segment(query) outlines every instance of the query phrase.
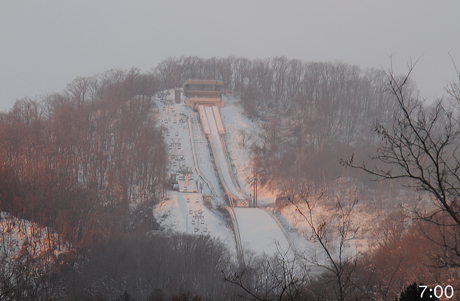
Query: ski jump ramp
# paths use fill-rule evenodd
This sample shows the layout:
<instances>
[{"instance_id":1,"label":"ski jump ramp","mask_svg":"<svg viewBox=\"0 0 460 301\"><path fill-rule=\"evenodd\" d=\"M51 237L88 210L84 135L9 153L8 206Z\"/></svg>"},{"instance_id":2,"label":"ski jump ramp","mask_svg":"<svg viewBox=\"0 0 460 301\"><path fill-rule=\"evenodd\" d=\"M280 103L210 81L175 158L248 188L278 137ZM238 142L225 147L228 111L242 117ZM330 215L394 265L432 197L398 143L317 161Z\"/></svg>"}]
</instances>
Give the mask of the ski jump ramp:
<instances>
[{"instance_id":1,"label":"ski jump ramp","mask_svg":"<svg viewBox=\"0 0 460 301\"><path fill-rule=\"evenodd\" d=\"M237 182L229 161L225 144L222 138L222 136L225 132L218 108L214 106L203 106L199 105L198 110L204 133L206 134L209 140L217 170L223 186L231 202L243 202L248 203L249 196L245 195L241 190Z\"/></svg>"},{"instance_id":2,"label":"ski jump ramp","mask_svg":"<svg viewBox=\"0 0 460 301\"><path fill-rule=\"evenodd\" d=\"M273 215L263 209L257 208L247 208L248 204L249 196L242 192L237 182L228 158L226 146L222 137L225 133L225 131L219 110L216 106L205 106L199 105L198 110L204 133L208 137L219 177L232 206L227 208L232 218L239 257L244 260L244 250L251 250L258 254L266 254L270 256L283 252L293 251L293 246L288 235ZM244 204L244 207L235 207L236 204Z\"/></svg>"}]
</instances>

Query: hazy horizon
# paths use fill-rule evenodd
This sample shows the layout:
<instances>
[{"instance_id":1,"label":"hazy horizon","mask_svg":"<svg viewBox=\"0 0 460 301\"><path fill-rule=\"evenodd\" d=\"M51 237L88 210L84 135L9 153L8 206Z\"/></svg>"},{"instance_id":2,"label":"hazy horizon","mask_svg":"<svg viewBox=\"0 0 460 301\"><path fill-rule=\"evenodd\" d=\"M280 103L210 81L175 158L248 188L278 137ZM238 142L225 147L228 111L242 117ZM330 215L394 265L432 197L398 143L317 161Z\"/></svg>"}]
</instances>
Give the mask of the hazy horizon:
<instances>
[{"instance_id":1,"label":"hazy horizon","mask_svg":"<svg viewBox=\"0 0 460 301\"><path fill-rule=\"evenodd\" d=\"M450 1L439 3L428 1L350 1L306 2L246 1L216 2L202 1L140 1L136 2L106 1L86 1L32 2L0 2L0 36L2 43L0 50L0 111L9 110L17 99L61 91L77 76L92 76L113 68L127 69L135 67L143 71L148 71L166 58L195 55L204 58L233 56L253 58L271 58L279 56L306 61L338 61L366 68L389 68L392 63L396 73L405 73L409 62L419 60L412 76L423 96L429 99L445 95L443 88L451 81L458 80L449 53L460 67L460 41L455 38L455 32L460 26L460 21L457 14L460 9L460 2Z\"/></svg>"}]
</instances>

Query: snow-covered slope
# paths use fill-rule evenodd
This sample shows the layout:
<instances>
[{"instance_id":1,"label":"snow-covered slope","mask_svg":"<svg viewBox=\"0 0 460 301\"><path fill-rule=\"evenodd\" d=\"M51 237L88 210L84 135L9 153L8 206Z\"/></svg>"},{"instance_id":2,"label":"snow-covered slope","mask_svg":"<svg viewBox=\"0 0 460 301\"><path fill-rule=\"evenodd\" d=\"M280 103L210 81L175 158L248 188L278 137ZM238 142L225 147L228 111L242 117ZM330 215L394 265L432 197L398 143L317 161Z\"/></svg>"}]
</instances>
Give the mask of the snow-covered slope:
<instances>
[{"instance_id":1,"label":"snow-covered slope","mask_svg":"<svg viewBox=\"0 0 460 301\"><path fill-rule=\"evenodd\" d=\"M241 240L244 250L250 250L258 254L264 253L270 256L275 255L278 251L282 252L286 252L291 249L291 245L276 220L265 210L258 208L234 208L234 210L240 231Z\"/></svg>"},{"instance_id":2,"label":"snow-covered slope","mask_svg":"<svg viewBox=\"0 0 460 301\"><path fill-rule=\"evenodd\" d=\"M168 191L168 197L159 204L154 211L154 215L157 221L161 224L164 229L192 234L205 235L209 235L219 239L226 244L233 253L236 253L234 239L232 230L228 227L223 219L217 214L204 206L201 193L182 193L175 191Z\"/></svg>"},{"instance_id":3,"label":"snow-covered slope","mask_svg":"<svg viewBox=\"0 0 460 301\"><path fill-rule=\"evenodd\" d=\"M181 178L184 170L189 172L188 182L195 182L199 192L181 192L172 190L168 191L164 200L154 208L154 216L164 229L200 235L208 235L221 239L235 254L236 250L235 241L232 230L225 220L221 217L221 212L225 213L226 204L223 197L224 194L220 188L219 181L213 162L209 144L199 124L198 113L194 111L183 102L179 104L173 103L171 94L163 99L156 99L157 104L164 129L164 135L170 153L171 163L168 169L169 174L175 174ZM203 195L211 196L210 208L204 206Z\"/></svg>"},{"instance_id":4,"label":"snow-covered slope","mask_svg":"<svg viewBox=\"0 0 460 301\"><path fill-rule=\"evenodd\" d=\"M250 174L248 148L250 144L242 145L240 140L241 128L245 128L255 139L258 126L242 115L239 107L233 102L229 102L228 108L222 108L224 129L219 129L219 120L216 120L215 113L211 107L201 111L201 116L206 115L207 120L202 126L199 122L199 114L183 103L178 104L172 102L172 94L162 99L156 99L161 119L164 127L165 138L169 148L172 163L169 167L169 173L180 175L185 169L193 172L193 181L197 181L198 193L169 191L166 198L154 209L154 215L163 228L183 232L217 237L226 243L232 251L236 253L236 240L233 232L223 217L227 213L223 209L228 205L225 200L222 186L239 199L246 199L251 188L248 179ZM262 209L252 208L235 208L235 214L239 229L243 247L246 250L251 250L257 254L265 253L272 256L280 248L286 251L290 246L289 239L275 218ZM212 203L206 207L203 203L203 195L211 195ZM209 135L209 142L203 131L203 125Z\"/></svg>"},{"instance_id":5,"label":"snow-covered slope","mask_svg":"<svg viewBox=\"0 0 460 301\"><path fill-rule=\"evenodd\" d=\"M3 246L0 249L0 267L5 268L5 265L12 260L16 259L21 255L26 253L35 258L39 257L45 254L49 257L50 255L56 258L61 254L68 251L69 247L55 231L47 227L44 227L27 220L17 218L5 212L0 212L0 246Z\"/></svg>"},{"instance_id":6,"label":"snow-covered slope","mask_svg":"<svg viewBox=\"0 0 460 301\"><path fill-rule=\"evenodd\" d=\"M243 200L248 198L248 196L244 195L238 186L234 178L234 174L226 155L226 146L221 138L220 133L223 132L218 129L219 125L221 122L220 114L216 116L217 115L213 112L218 108L214 107L204 107L205 116L203 122L209 126L209 132L208 138L210 142L211 147L217 170L222 183L227 193L234 199Z\"/></svg>"},{"instance_id":7,"label":"snow-covered slope","mask_svg":"<svg viewBox=\"0 0 460 301\"><path fill-rule=\"evenodd\" d=\"M243 109L239 103L238 99L231 97L226 97L226 106L220 109L220 111L226 132L225 137L225 142L227 146L230 161L233 166L239 186L246 195L253 194L252 182L253 176L251 167L250 152L251 145L255 143L260 143L261 125L245 116L243 113ZM273 204L276 198L276 192L270 191L259 186L258 189L258 206L265 206Z\"/></svg>"}]
</instances>

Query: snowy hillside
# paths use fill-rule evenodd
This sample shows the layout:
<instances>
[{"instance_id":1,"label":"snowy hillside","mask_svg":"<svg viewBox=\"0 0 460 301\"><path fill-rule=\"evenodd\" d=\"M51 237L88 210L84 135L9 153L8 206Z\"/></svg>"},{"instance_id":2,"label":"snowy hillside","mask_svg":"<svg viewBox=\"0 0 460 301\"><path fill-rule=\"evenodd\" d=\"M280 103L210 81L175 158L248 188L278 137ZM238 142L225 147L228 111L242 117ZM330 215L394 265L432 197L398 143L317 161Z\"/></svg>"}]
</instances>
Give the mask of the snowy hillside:
<instances>
[{"instance_id":1,"label":"snowy hillside","mask_svg":"<svg viewBox=\"0 0 460 301\"><path fill-rule=\"evenodd\" d=\"M0 212L0 245L3 246L0 250L0 259L3 269L7 269L11 262L24 256L35 258L46 256L48 259L55 258L69 250L69 248L57 233L48 227L44 227L32 222L14 217L5 212Z\"/></svg>"},{"instance_id":2,"label":"snowy hillside","mask_svg":"<svg viewBox=\"0 0 460 301\"><path fill-rule=\"evenodd\" d=\"M226 106L220 110L225 130L222 141L219 136L223 131L219 132L214 121L218 122L221 117L214 117L210 107L203 111L201 117L183 102L179 103L173 102L173 91L168 91L155 99L163 125L165 139L169 150L171 161L168 172L172 179L176 179L178 184L174 184L163 201L154 208L154 215L163 229L201 235L209 235L220 239L235 253L238 244L242 244L244 248L259 253L276 254L277 244L281 244L283 249L288 249L290 238L285 237L286 232L282 229L276 219L261 209L238 208L235 212L236 218L232 222L240 225L233 225L226 209L230 205L226 200L224 191L230 189L234 196L249 197L252 191L249 147L257 138L257 134L260 130L258 125L244 116L235 99L227 100ZM271 194L266 198L264 194L259 194L259 204L273 204L274 198ZM210 123L205 125L210 136L208 140L201 126L204 113ZM254 223L260 226L257 228L253 227ZM205 199L210 199L205 206ZM235 177L235 182L230 178Z\"/></svg>"},{"instance_id":3,"label":"snowy hillside","mask_svg":"<svg viewBox=\"0 0 460 301\"><path fill-rule=\"evenodd\" d=\"M253 143L257 143L261 130L260 124L253 121L246 117L243 113L243 108L238 104L239 99L228 97L225 107L221 109L222 118L225 125L226 131L225 141L229 149L229 154L234 167L234 171L236 172L240 186L243 187L247 194L252 194L252 180L253 176L251 170L249 150ZM263 187L259 187L258 194L258 206L265 206L275 203L276 193L263 189Z\"/></svg>"}]
</instances>

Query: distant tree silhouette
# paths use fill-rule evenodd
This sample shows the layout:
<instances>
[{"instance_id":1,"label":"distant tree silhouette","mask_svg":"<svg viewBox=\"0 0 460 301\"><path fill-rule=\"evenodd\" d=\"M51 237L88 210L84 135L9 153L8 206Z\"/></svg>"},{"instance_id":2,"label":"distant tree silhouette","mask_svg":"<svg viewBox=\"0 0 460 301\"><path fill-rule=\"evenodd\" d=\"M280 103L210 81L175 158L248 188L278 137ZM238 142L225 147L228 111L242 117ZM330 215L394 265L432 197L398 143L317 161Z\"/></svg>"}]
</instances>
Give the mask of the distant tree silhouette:
<instances>
[{"instance_id":1,"label":"distant tree silhouette","mask_svg":"<svg viewBox=\"0 0 460 301\"><path fill-rule=\"evenodd\" d=\"M158 289L154 289L148 297L147 301L166 301L166 295L162 289L160 288L156 288Z\"/></svg>"},{"instance_id":2,"label":"distant tree silhouette","mask_svg":"<svg viewBox=\"0 0 460 301\"><path fill-rule=\"evenodd\" d=\"M199 295L191 293L190 291L185 291L175 295L170 298L170 301L201 301L203 300Z\"/></svg>"},{"instance_id":3,"label":"distant tree silhouette","mask_svg":"<svg viewBox=\"0 0 460 301\"><path fill-rule=\"evenodd\" d=\"M406 288L401 294L399 298L399 301L417 301L422 300L426 301L433 300L437 300L439 299L435 297L432 292L430 293L428 287L425 291L422 298L421 296L423 289L414 282L414 283L406 287ZM421 282L420 285L424 285Z\"/></svg>"},{"instance_id":4,"label":"distant tree silhouette","mask_svg":"<svg viewBox=\"0 0 460 301\"><path fill-rule=\"evenodd\" d=\"M135 299L131 296L127 290L125 290L124 293L123 293L115 300L118 301L134 301Z\"/></svg>"},{"instance_id":5,"label":"distant tree silhouette","mask_svg":"<svg viewBox=\"0 0 460 301\"><path fill-rule=\"evenodd\" d=\"M396 108L392 125L386 125L376 121L375 130L382 140L375 155L371 156L371 161L355 164L353 156L349 159L342 161L345 165L360 169L379 180L404 180L406 185L427 193L431 197L432 207L427 210L416 207L411 210L417 220L423 221L425 225L434 225L438 230L435 235L428 233L424 234L443 249L437 256L439 266L453 266L460 267L460 159L458 155L460 148L460 134L459 103L448 105L441 98L428 107L411 88L410 76L415 66L411 66L407 75L401 77L395 76L391 70L387 73L388 89L393 98Z\"/></svg>"}]
</instances>

